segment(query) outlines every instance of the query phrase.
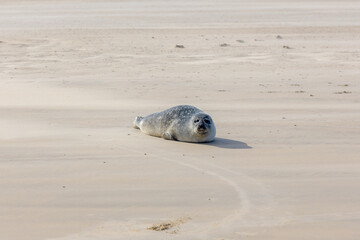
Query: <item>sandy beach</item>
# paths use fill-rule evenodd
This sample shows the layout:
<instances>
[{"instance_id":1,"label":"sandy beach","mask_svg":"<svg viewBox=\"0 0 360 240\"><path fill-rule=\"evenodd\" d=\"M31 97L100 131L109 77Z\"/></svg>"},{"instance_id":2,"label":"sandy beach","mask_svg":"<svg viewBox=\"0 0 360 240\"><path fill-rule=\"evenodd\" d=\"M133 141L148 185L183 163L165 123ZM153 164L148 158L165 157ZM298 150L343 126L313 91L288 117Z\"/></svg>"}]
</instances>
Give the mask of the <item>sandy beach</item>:
<instances>
[{"instance_id":1,"label":"sandy beach","mask_svg":"<svg viewBox=\"0 0 360 240\"><path fill-rule=\"evenodd\" d=\"M215 1L206 0L162 1L39 0L21 1L4 0L0 5L0 240L139 240L169 239L186 240L228 240L249 239L260 240L349 239L358 240L360 235L360 1L303 0ZM135 117L163 110L181 104L193 105L212 115L217 128L217 138L210 144L194 144L166 140L146 135L131 127Z\"/></svg>"}]
</instances>

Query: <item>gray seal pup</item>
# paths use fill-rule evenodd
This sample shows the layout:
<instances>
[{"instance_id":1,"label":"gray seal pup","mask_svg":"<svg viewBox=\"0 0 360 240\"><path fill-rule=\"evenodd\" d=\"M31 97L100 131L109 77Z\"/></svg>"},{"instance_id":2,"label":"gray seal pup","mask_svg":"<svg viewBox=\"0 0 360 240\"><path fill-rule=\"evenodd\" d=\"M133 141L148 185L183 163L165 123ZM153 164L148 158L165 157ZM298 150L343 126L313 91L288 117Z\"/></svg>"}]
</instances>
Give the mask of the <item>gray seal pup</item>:
<instances>
[{"instance_id":1,"label":"gray seal pup","mask_svg":"<svg viewBox=\"0 0 360 240\"><path fill-rule=\"evenodd\" d=\"M161 137L168 140L173 140L198 143L210 142L214 140L216 133L216 129L212 118L201 110L193 106L187 105L179 105L163 111L151 114L144 117L137 116L134 121L133 127L140 130L145 133L152 136Z\"/></svg>"}]
</instances>

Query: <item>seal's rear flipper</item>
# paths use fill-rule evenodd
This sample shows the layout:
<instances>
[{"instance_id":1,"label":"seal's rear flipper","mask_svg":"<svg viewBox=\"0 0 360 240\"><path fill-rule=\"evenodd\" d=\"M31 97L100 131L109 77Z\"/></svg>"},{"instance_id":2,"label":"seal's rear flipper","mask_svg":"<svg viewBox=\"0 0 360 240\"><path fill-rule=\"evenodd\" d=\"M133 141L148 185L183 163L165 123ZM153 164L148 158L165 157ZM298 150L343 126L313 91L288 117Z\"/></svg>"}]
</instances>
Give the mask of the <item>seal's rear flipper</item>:
<instances>
[{"instance_id":1,"label":"seal's rear flipper","mask_svg":"<svg viewBox=\"0 0 360 240\"><path fill-rule=\"evenodd\" d=\"M133 123L133 127L136 129L140 129L140 124L143 118L144 117L139 116L137 117L136 117Z\"/></svg>"}]
</instances>

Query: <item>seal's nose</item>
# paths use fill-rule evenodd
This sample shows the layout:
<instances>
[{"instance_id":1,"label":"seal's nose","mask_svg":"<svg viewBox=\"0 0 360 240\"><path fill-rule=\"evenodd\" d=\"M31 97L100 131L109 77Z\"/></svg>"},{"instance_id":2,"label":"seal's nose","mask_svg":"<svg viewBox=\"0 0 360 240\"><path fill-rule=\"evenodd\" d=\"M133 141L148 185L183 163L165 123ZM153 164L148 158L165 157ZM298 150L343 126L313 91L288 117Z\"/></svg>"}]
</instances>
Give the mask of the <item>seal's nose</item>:
<instances>
[{"instance_id":1,"label":"seal's nose","mask_svg":"<svg viewBox=\"0 0 360 240\"><path fill-rule=\"evenodd\" d=\"M202 123L198 126L199 129L204 130L206 129L204 122L200 122Z\"/></svg>"}]
</instances>

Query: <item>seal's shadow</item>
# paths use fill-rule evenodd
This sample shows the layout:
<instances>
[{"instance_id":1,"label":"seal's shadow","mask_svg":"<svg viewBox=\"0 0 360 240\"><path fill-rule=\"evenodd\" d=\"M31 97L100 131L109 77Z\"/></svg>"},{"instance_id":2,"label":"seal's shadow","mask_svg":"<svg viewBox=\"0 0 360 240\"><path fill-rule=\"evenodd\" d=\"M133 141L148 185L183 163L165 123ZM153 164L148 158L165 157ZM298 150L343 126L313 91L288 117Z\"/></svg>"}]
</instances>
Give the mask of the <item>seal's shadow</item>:
<instances>
[{"instance_id":1,"label":"seal's shadow","mask_svg":"<svg viewBox=\"0 0 360 240\"><path fill-rule=\"evenodd\" d=\"M232 149L251 149L252 147L247 145L246 143L240 141L223 138L215 138L214 141L210 142L211 143L206 143L206 145L209 145L221 148Z\"/></svg>"}]
</instances>

